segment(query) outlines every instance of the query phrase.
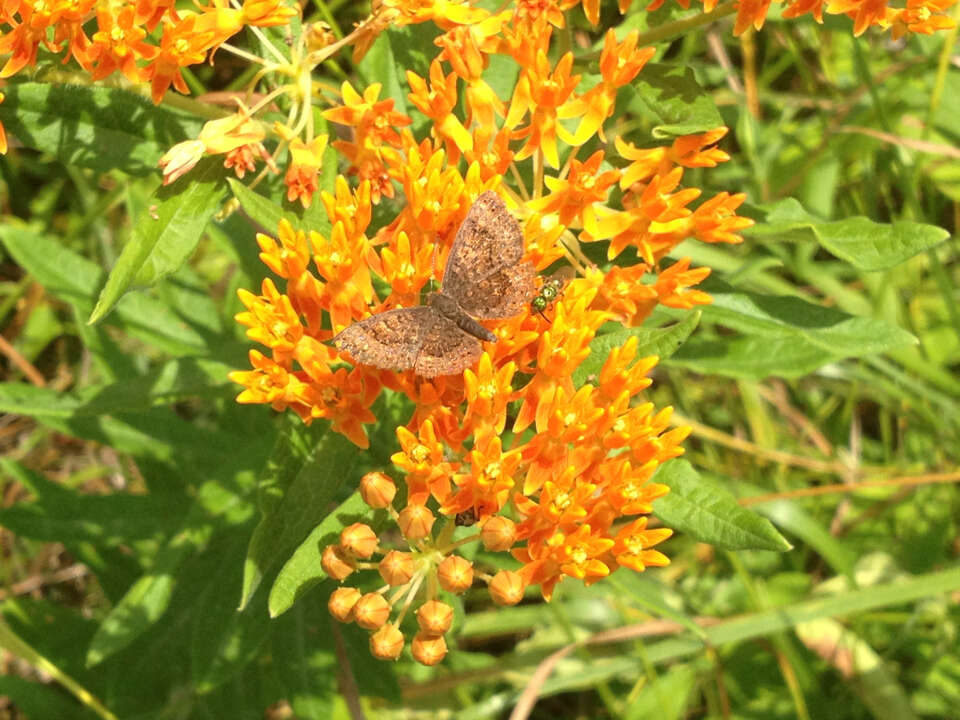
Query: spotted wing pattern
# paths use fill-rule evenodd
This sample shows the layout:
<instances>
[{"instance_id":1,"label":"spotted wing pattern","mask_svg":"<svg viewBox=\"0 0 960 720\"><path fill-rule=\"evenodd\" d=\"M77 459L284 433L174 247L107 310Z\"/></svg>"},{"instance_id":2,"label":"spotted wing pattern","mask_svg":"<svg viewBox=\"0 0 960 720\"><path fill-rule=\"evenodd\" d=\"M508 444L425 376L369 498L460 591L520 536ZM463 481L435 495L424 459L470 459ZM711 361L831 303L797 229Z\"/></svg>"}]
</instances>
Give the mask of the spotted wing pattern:
<instances>
[{"instance_id":1,"label":"spotted wing pattern","mask_svg":"<svg viewBox=\"0 0 960 720\"><path fill-rule=\"evenodd\" d=\"M482 352L481 342L475 337L461 330L454 321L437 313L437 320L427 334L420 348L413 367L418 375L429 378L444 375L458 374L467 368L476 364Z\"/></svg>"},{"instance_id":2,"label":"spotted wing pattern","mask_svg":"<svg viewBox=\"0 0 960 720\"><path fill-rule=\"evenodd\" d=\"M535 293L534 284L535 271L530 263L521 262L523 254L523 237L521 228L498 195L492 191L486 191L476 199L457 234L444 272L442 292L457 301L465 312L480 318L501 318L518 314Z\"/></svg>"},{"instance_id":3,"label":"spotted wing pattern","mask_svg":"<svg viewBox=\"0 0 960 720\"><path fill-rule=\"evenodd\" d=\"M349 326L333 338L334 345L340 350L347 352L359 363L385 369L406 370L414 366L433 328L442 317L433 307L419 306L392 310L377 314Z\"/></svg>"},{"instance_id":4,"label":"spotted wing pattern","mask_svg":"<svg viewBox=\"0 0 960 720\"><path fill-rule=\"evenodd\" d=\"M459 299L459 305L465 312L473 316L486 319L505 318L515 316L524 310L527 304L536 295L535 284L536 271L531 263L523 262L499 270L467 288Z\"/></svg>"}]
</instances>

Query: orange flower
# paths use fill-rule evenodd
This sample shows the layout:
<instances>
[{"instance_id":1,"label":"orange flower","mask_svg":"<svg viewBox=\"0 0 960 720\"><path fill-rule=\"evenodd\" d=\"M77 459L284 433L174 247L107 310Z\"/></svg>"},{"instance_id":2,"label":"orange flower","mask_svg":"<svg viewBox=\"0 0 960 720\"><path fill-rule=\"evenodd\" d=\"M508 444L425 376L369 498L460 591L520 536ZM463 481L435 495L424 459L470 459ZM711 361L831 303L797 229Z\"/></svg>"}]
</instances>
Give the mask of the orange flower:
<instances>
[{"instance_id":1,"label":"orange flower","mask_svg":"<svg viewBox=\"0 0 960 720\"><path fill-rule=\"evenodd\" d=\"M289 221L282 219L278 227L278 240L259 232L256 238L262 251L259 256L260 260L271 270L279 276L288 279L296 279L306 271L310 257L310 252L305 233L301 231L295 231Z\"/></svg>"},{"instance_id":2,"label":"orange flower","mask_svg":"<svg viewBox=\"0 0 960 720\"><path fill-rule=\"evenodd\" d=\"M531 66L522 66L504 126L513 129L513 138L527 138L526 144L514 155L517 161L533 155L538 150L543 152L546 159L554 168L559 166L557 143L558 134L566 142L573 144L571 136L559 125L557 111L566 101L580 80L580 75L570 76L574 56L569 52L563 55L552 72L545 52L538 51ZM527 114L530 113L529 124L522 128L516 128Z\"/></svg>"},{"instance_id":3,"label":"orange flower","mask_svg":"<svg viewBox=\"0 0 960 720\"><path fill-rule=\"evenodd\" d=\"M373 83L365 89L362 96L355 90L349 82L345 81L340 88L344 104L327 110L322 113L325 118L331 121L356 128L357 143L362 145L369 142L375 147L386 143L397 147L401 147L401 140L396 128L408 126L413 121L408 116L394 110L394 99L377 100L383 87L380 83ZM339 149L341 144L346 145L345 141L337 141L332 145Z\"/></svg>"},{"instance_id":4,"label":"orange flower","mask_svg":"<svg viewBox=\"0 0 960 720\"><path fill-rule=\"evenodd\" d=\"M639 254L647 264L652 266L682 238L681 232L687 224L682 221L693 213L686 206L700 195L700 190L695 188L682 189L675 193L683 174L683 169L678 167L665 175L655 175L639 194L634 193L632 200L637 204L622 212L605 215L585 224L586 231L580 238L588 241L609 238L608 259L614 258L629 245L637 247Z\"/></svg>"},{"instance_id":5,"label":"orange flower","mask_svg":"<svg viewBox=\"0 0 960 720\"><path fill-rule=\"evenodd\" d=\"M465 95L468 110L465 124L469 126L474 119L482 126L492 129L496 115L503 117L505 113L504 103L481 76L488 65L487 54L496 47L490 41L496 37L509 13L502 13L490 17L479 23L454 27L436 39L434 43L443 49L438 58L449 63L456 74L467 83Z\"/></svg>"},{"instance_id":6,"label":"orange flower","mask_svg":"<svg viewBox=\"0 0 960 720\"><path fill-rule=\"evenodd\" d=\"M288 6L281 0L245 0L242 7L243 20L244 24L261 27L282 26L289 24L290 20L298 15L297 10Z\"/></svg>"},{"instance_id":7,"label":"orange flower","mask_svg":"<svg viewBox=\"0 0 960 720\"><path fill-rule=\"evenodd\" d=\"M585 216L593 214L593 205L606 200L610 187L616 183L620 174L616 168L599 173L604 154L602 150L598 150L586 161L582 163L574 158L569 161L569 171L566 178L547 177L543 180L552 193L546 197L528 202L527 206L534 211L558 213L560 225L568 226L575 223L580 224Z\"/></svg>"},{"instance_id":8,"label":"orange flower","mask_svg":"<svg viewBox=\"0 0 960 720\"><path fill-rule=\"evenodd\" d=\"M403 451L391 455L391 461L405 472L408 489L408 505L424 504L432 494L439 502L444 502L450 494L450 478L456 466L444 461L443 445L438 441L431 422L427 420L421 424L417 436L404 427L398 427L396 433Z\"/></svg>"},{"instance_id":9,"label":"orange flower","mask_svg":"<svg viewBox=\"0 0 960 720\"><path fill-rule=\"evenodd\" d=\"M288 297L279 292L271 279L265 278L262 283L262 296L257 296L243 289L238 289L238 295L247 312L238 313L235 317L237 322L248 327L247 337L271 349L275 360L292 358L295 349L303 336L303 326Z\"/></svg>"},{"instance_id":10,"label":"orange flower","mask_svg":"<svg viewBox=\"0 0 960 720\"><path fill-rule=\"evenodd\" d=\"M545 23L557 28L565 28L565 20L563 12L557 0L517 0L515 7L513 19L515 24L529 31L534 26L540 23Z\"/></svg>"},{"instance_id":11,"label":"orange flower","mask_svg":"<svg viewBox=\"0 0 960 720\"><path fill-rule=\"evenodd\" d=\"M465 398L468 404L464 419L465 424L472 421L474 428L490 428L498 434L502 432L505 425L507 404L514 397L511 384L516 368L516 363L508 362L495 371L489 354L485 353L481 356L476 372L470 369L464 371Z\"/></svg>"},{"instance_id":12,"label":"orange flower","mask_svg":"<svg viewBox=\"0 0 960 720\"><path fill-rule=\"evenodd\" d=\"M254 169L252 157L255 152L273 164L261 142L266 136L261 124L251 119L246 111L241 109L237 114L205 123L197 139L181 142L171 148L160 160L158 164L164 171L163 184L170 184L193 168L204 154L215 154L234 153L245 149L249 156L228 155L225 166L229 167L243 163L237 170L238 176L242 178L244 169Z\"/></svg>"},{"instance_id":13,"label":"orange flower","mask_svg":"<svg viewBox=\"0 0 960 720\"><path fill-rule=\"evenodd\" d=\"M344 224L338 221L333 227L329 239L311 230L310 237L315 252L314 262L320 275L326 282L322 299L323 307L329 314L334 333L339 332L354 320L367 316L374 294L369 267L366 261L369 250L369 242L364 235L349 235Z\"/></svg>"},{"instance_id":14,"label":"orange flower","mask_svg":"<svg viewBox=\"0 0 960 720\"><path fill-rule=\"evenodd\" d=\"M302 141L298 138L292 140L290 144L290 162L285 177L288 201L299 200L304 208L309 208L312 203L313 195L317 192L318 186L317 178L322 165L322 157L328 141L328 136L324 134L316 137L309 144Z\"/></svg>"},{"instance_id":15,"label":"orange flower","mask_svg":"<svg viewBox=\"0 0 960 720\"><path fill-rule=\"evenodd\" d=\"M694 212L691 221L693 226L692 233L697 239L706 242L723 242L736 244L742 242L743 238L735 232L750 227L755 223L752 219L735 215L735 210L746 200L746 195L742 193L732 195L723 192L701 204Z\"/></svg>"},{"instance_id":16,"label":"orange flower","mask_svg":"<svg viewBox=\"0 0 960 720\"><path fill-rule=\"evenodd\" d=\"M931 34L938 30L952 29L955 25L954 20L943 13L954 4L954 0L907 0L906 7L901 9L895 8L887 8L887 15L884 22L892 27L891 35L895 41L907 33Z\"/></svg>"},{"instance_id":17,"label":"orange flower","mask_svg":"<svg viewBox=\"0 0 960 720\"><path fill-rule=\"evenodd\" d=\"M604 309L627 326L638 326L647 318L656 305L658 295L655 287L642 283L642 279L651 269L644 262L627 267L613 266L604 276L600 287L597 307Z\"/></svg>"},{"instance_id":18,"label":"orange flower","mask_svg":"<svg viewBox=\"0 0 960 720\"><path fill-rule=\"evenodd\" d=\"M139 59L153 60L158 51L156 47L145 42L146 32L137 21L133 5L125 5L114 15L109 8L101 7L97 9L97 18L98 32L94 33L88 54L93 66L90 71L93 80L103 79L118 69L133 83L141 81L141 71L135 62Z\"/></svg>"},{"instance_id":19,"label":"orange flower","mask_svg":"<svg viewBox=\"0 0 960 720\"><path fill-rule=\"evenodd\" d=\"M664 566L669 564L669 559L661 553L650 548L669 538L672 534L672 530L666 528L647 530L647 517L642 517L625 526L617 533L611 551L619 565L641 572L650 566Z\"/></svg>"},{"instance_id":20,"label":"orange flower","mask_svg":"<svg viewBox=\"0 0 960 720\"><path fill-rule=\"evenodd\" d=\"M757 30L762 29L771 0L738 0L737 11L737 15L734 27L734 35L739 36L744 32L752 25ZM886 0L880 0L885 3Z\"/></svg>"},{"instance_id":21,"label":"orange flower","mask_svg":"<svg viewBox=\"0 0 960 720\"><path fill-rule=\"evenodd\" d=\"M152 32L157 25L165 16L174 22L178 22L180 18L176 11L176 0L136 0L135 4L136 10L136 22L145 26L148 32Z\"/></svg>"},{"instance_id":22,"label":"orange flower","mask_svg":"<svg viewBox=\"0 0 960 720\"><path fill-rule=\"evenodd\" d=\"M489 431L478 434L475 440L475 445L468 455L471 470L470 474L456 474L453 479L458 489L443 504L442 511L447 514L456 514L469 510L473 510L478 521L482 522L501 510L505 504L515 483L513 476L521 459L518 451L502 452L501 438Z\"/></svg>"},{"instance_id":23,"label":"orange flower","mask_svg":"<svg viewBox=\"0 0 960 720\"><path fill-rule=\"evenodd\" d=\"M164 21L160 48L157 54L143 70L143 79L151 82L152 101L158 105L171 83L180 93L188 93L189 89L180 72L181 67L202 62L208 51L218 46L242 28L242 16L240 11L224 8L209 10L202 15L190 14L180 21Z\"/></svg>"},{"instance_id":24,"label":"orange flower","mask_svg":"<svg viewBox=\"0 0 960 720\"><path fill-rule=\"evenodd\" d=\"M15 25L9 33L0 36L0 55L10 53L11 55L0 72L0 78L10 77L26 66L35 66L39 46L42 42L52 51L57 51L56 47L47 44L47 30L57 22L65 9L62 2L55 2L48 4L21 3L18 9L20 16L20 23Z\"/></svg>"},{"instance_id":25,"label":"orange flower","mask_svg":"<svg viewBox=\"0 0 960 720\"><path fill-rule=\"evenodd\" d=\"M688 288L701 282L712 272L708 266L689 270L690 258L684 258L659 273L657 280L654 286L660 303L666 306L681 309L690 309L696 305L710 304L713 299L706 293L696 290L689 290Z\"/></svg>"},{"instance_id":26,"label":"orange flower","mask_svg":"<svg viewBox=\"0 0 960 720\"><path fill-rule=\"evenodd\" d=\"M650 58L656 53L654 48L636 48L640 33L636 30L630 32L622 43L617 44L615 31L610 28L605 37L604 48L601 54L600 65L602 81L582 95L564 104L558 111L558 117L563 118L583 117L576 131L567 142L579 146L596 134L601 140L605 140L602 128L604 121L613 114L618 88L631 82Z\"/></svg>"},{"instance_id":27,"label":"orange flower","mask_svg":"<svg viewBox=\"0 0 960 720\"><path fill-rule=\"evenodd\" d=\"M431 132L445 143L447 154L453 159L459 157L459 153L472 150L472 137L462 123L452 112L458 102L457 81L457 74L452 72L448 75L444 75L439 59L435 58L431 64L429 74L430 81L429 86L423 78L408 70L406 75L411 91L407 96L416 107L435 123Z\"/></svg>"},{"instance_id":28,"label":"orange flower","mask_svg":"<svg viewBox=\"0 0 960 720\"><path fill-rule=\"evenodd\" d=\"M479 165L481 178L485 182L492 178L501 176L506 172L514 158L514 152L509 148L510 136L510 131L506 129L501 129L494 134L494 127L478 124L473 131L473 141L471 149L464 152L464 156L468 163Z\"/></svg>"},{"instance_id":29,"label":"orange flower","mask_svg":"<svg viewBox=\"0 0 960 720\"><path fill-rule=\"evenodd\" d=\"M637 336L631 336L624 345L611 350L600 372L598 388L601 394L612 402L622 399L625 394L629 399L648 387L652 382L647 376L658 360L655 356L646 358L634 363L638 344ZM614 432L620 432L625 428L617 427L617 423L623 424L618 418L609 424Z\"/></svg>"}]
</instances>

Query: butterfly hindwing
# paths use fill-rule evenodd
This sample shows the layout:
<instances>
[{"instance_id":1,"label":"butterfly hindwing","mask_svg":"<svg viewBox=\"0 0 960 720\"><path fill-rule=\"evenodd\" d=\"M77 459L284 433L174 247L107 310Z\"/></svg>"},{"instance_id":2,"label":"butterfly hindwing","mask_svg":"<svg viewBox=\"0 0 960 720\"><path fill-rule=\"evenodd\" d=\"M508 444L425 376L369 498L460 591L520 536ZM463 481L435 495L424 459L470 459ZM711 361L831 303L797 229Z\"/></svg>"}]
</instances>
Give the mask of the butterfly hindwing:
<instances>
[{"instance_id":1,"label":"butterfly hindwing","mask_svg":"<svg viewBox=\"0 0 960 720\"><path fill-rule=\"evenodd\" d=\"M386 311L354 323L332 339L338 349L347 352L359 363L385 369L405 370L414 366L425 342L434 326L442 318L434 308L427 306L420 306Z\"/></svg>"}]
</instances>

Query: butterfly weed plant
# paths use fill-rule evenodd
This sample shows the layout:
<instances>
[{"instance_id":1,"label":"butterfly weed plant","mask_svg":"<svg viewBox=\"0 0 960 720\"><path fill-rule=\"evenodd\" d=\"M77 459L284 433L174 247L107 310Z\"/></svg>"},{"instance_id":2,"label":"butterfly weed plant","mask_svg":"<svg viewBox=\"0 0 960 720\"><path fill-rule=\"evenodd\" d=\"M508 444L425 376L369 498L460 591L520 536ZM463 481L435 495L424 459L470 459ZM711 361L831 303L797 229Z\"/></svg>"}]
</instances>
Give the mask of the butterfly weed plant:
<instances>
[{"instance_id":1,"label":"butterfly weed plant","mask_svg":"<svg viewBox=\"0 0 960 720\"><path fill-rule=\"evenodd\" d=\"M854 381L881 385L886 403L906 402L897 387L930 383L918 415L927 422L956 408L957 382L943 369L956 360L957 344L918 356L911 333L871 313L843 273L814 275L813 253L874 273L926 259L941 290L951 283L936 249L948 232L891 211L899 199L883 196L884 217L825 222L770 186L764 142L780 149L784 140L760 136L757 52L770 13L791 48L826 23L853 48L840 66L798 70L798 86L816 88L818 74L864 73L862 42L910 44L949 59L953 2L703 2L703 8L571 0L495 2L380 0L368 5L257 0L201 3L70 1L0 3L0 144L7 178L27 172L18 159L53 156L104 185L69 229L28 219L43 206L10 181L10 219L0 233L10 258L76 313L78 334L101 380L66 394L46 385L29 356L5 342L5 355L25 378L2 384L3 409L122 454L126 492L97 498L55 485L23 456L3 463L12 484L35 496L0 512L0 523L26 538L61 540L102 585L96 625L61 617L77 644L67 653L45 647L41 607L5 607L0 644L71 691L87 712L102 717L162 717L174 707L183 653L190 657L182 717L255 717L278 701L300 717L330 717L336 692L399 700L394 664L358 673L370 657L460 670L494 671L498 650L461 644L472 624L523 631L556 595L639 598L626 616L668 618L699 647L753 638L748 624L707 636L710 624L660 588L676 580L665 541L675 534L726 550L758 613L768 606L733 550L785 553L792 548L774 524L813 544L841 579L854 576L854 564L797 514L755 513L693 467L711 456L705 441L857 482L871 479L849 457L831 464L761 447L673 412L700 391L670 373L696 371L721 396L730 390L717 377L733 378L746 398L761 378L798 378L850 358L890 355L859 367ZM774 620L815 654L827 641L815 620L960 589L956 569L824 609L784 612ZM55 237L80 237L122 204L134 223L131 235L106 275ZM642 682L616 700L609 685L627 671L658 685L652 665L681 658L676 648L596 667L608 716L640 713ZM575 685L541 686L572 643L615 643L644 634L585 637L568 623L560 656L545 657L542 645L510 650L508 664L544 663L526 692L549 694ZM785 160L778 173L815 179L800 194L824 211L834 204L811 186L840 168L819 149ZM499 674L489 703L463 702L465 717L495 717L508 702L525 718L530 700ZM723 43L709 45L714 62L687 66L702 32L734 37L751 84L739 86ZM941 60L923 136L900 147L929 153L950 66ZM790 666L796 647L778 641L775 649L796 714L811 717ZM794 432L830 456L826 437L784 400ZM948 445L919 469L920 483L957 481L957 474L926 475L956 456ZM959 197L939 166L924 167L942 194ZM242 339L222 319L236 290ZM62 700L31 689L22 701L43 710ZM759 70L774 85L791 54ZM941 437L957 439L959 415L937 424ZM168 624L193 628L188 644L165 635ZM762 437L763 414L753 405L745 423ZM113 532L94 528L132 502ZM748 259L752 241L775 246L767 257ZM804 118L790 109L780 130L787 136ZM219 288L203 286L204 262L215 266ZM960 330L953 301L943 313L945 327ZM747 107L731 134L729 104ZM792 109L798 98L777 88L774 99ZM680 459L695 431L695 463ZM150 691L124 690L130 672ZM894 136L879 108L880 141ZM702 414L725 424L714 402ZM913 697L914 713L937 703ZM788 264L787 280L770 271Z\"/></svg>"}]
</instances>

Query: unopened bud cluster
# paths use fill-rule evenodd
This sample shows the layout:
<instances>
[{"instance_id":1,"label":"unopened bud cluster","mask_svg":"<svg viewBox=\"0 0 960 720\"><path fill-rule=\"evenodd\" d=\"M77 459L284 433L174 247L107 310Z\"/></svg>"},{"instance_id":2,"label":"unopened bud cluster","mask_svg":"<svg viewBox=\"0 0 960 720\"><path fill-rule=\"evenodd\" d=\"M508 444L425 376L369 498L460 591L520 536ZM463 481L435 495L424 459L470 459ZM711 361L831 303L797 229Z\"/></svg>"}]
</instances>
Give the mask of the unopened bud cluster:
<instances>
[{"instance_id":1,"label":"unopened bud cluster","mask_svg":"<svg viewBox=\"0 0 960 720\"><path fill-rule=\"evenodd\" d=\"M331 615L342 623L354 622L370 632L370 650L375 657L386 660L398 658L407 642L400 627L407 612L414 612L418 629L411 643L411 652L415 660L425 665L435 665L447 655L446 634L453 624L454 608L438 599L438 587L457 596L471 588L476 577L487 583L493 601L499 605L514 605L524 597L525 585L519 574L512 571L501 571L492 576L475 572L471 562L453 552L452 534L455 526L452 518L446 518L436 537L432 534L437 517L426 505L409 504L398 513L392 505L397 489L393 481L381 471L364 475L360 485L361 498L373 509L386 509L397 524L406 542L407 549L383 548L375 531L365 523L355 523L342 530L338 543L327 546L322 553L322 567L330 577L343 581L358 570L377 570L386 585L377 591L364 593L354 587L343 585L331 594L328 605ZM488 550L501 551L511 549L516 539L515 524L507 518L495 516L486 521L477 537Z\"/></svg>"}]
</instances>

